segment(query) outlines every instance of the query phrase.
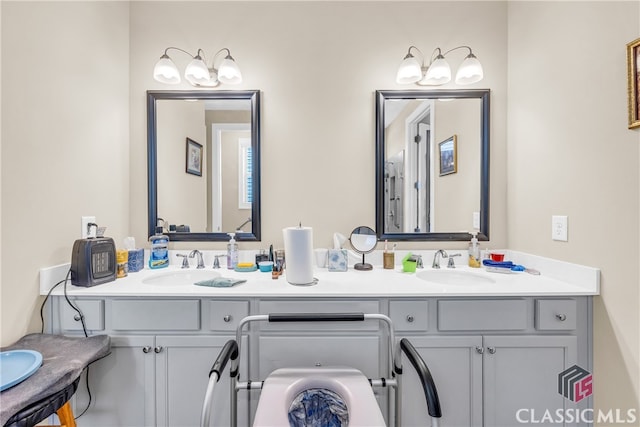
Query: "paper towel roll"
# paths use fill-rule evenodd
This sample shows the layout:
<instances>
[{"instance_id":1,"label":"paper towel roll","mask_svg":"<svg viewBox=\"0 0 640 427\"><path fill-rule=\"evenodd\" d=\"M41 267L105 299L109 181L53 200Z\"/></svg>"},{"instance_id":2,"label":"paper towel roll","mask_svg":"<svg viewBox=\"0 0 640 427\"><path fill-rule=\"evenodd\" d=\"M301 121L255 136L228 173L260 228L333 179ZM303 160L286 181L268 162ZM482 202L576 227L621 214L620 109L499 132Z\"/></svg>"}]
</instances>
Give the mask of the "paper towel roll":
<instances>
[{"instance_id":1,"label":"paper towel roll","mask_svg":"<svg viewBox=\"0 0 640 427\"><path fill-rule=\"evenodd\" d=\"M309 285L314 283L313 272L313 264L314 260L313 247L313 235L312 228L308 227L290 227L283 229L283 233L285 250L285 275L288 282L294 285Z\"/></svg>"}]
</instances>

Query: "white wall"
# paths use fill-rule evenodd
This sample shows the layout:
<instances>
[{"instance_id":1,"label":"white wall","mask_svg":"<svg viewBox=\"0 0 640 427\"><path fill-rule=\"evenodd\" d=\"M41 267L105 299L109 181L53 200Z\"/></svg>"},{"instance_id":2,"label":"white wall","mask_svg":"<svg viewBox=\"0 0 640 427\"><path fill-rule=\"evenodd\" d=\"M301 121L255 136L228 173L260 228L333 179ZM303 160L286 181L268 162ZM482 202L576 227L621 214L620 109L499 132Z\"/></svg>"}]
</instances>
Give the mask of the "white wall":
<instances>
[{"instance_id":1,"label":"white wall","mask_svg":"<svg viewBox=\"0 0 640 427\"><path fill-rule=\"evenodd\" d=\"M301 223L314 227L315 246L328 246L335 231L348 235L356 225L375 225L374 144L374 94L377 89L407 89L394 83L397 68L412 43L429 55L436 46L447 48L470 43L485 68L485 80L471 87L492 89L492 164L496 165L492 178L492 244L498 247L506 245L505 204L506 62L506 3L497 2L312 2L136 2L131 5L131 164L144 164L146 157L146 121L145 90L167 88L152 79L152 66L168 46L177 46L193 52L202 47L209 57L220 48L228 47L242 70L244 81L241 85L222 89L260 89L262 94L262 243L241 243L241 249L282 245L282 228ZM146 170L132 167L131 230L139 241L146 238L146 200L136 195L146 193ZM454 68L464 59L464 50L450 55ZM174 60L183 68L189 58L175 53ZM429 247L461 247L460 243L433 243ZM224 242L199 245L208 248L224 248ZM175 243L176 249L194 245ZM188 89L188 83L174 87Z\"/></svg>"},{"instance_id":2,"label":"white wall","mask_svg":"<svg viewBox=\"0 0 640 427\"><path fill-rule=\"evenodd\" d=\"M640 35L639 2L511 2L509 8L508 164L508 240L510 248L601 268L601 295L594 300L594 377L595 403L598 408L638 408L640 343L638 306L640 282L637 262L640 258L639 231L639 132L627 129L626 65L625 44ZM553 242L550 237L551 215L567 215L569 219L569 242Z\"/></svg>"},{"instance_id":3,"label":"white wall","mask_svg":"<svg viewBox=\"0 0 640 427\"><path fill-rule=\"evenodd\" d=\"M128 52L129 36L128 4L121 2L1 2L2 14L2 238L1 305L2 309L1 336L2 346L11 343L27 332L40 331L39 268L69 262L73 241L80 237L80 216L95 215L99 224L107 227L107 235L114 237L119 247L129 230L129 89Z\"/></svg>"}]
</instances>

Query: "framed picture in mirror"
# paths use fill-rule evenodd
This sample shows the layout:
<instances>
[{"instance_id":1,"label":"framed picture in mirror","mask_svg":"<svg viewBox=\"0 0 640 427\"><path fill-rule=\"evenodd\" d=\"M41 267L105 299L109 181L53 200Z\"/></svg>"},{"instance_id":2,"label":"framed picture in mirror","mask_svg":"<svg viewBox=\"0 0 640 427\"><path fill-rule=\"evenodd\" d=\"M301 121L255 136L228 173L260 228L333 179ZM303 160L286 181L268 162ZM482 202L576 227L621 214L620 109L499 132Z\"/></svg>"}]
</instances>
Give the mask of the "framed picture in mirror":
<instances>
[{"instance_id":1,"label":"framed picture in mirror","mask_svg":"<svg viewBox=\"0 0 640 427\"><path fill-rule=\"evenodd\" d=\"M439 150L440 176L452 174L457 172L457 136L453 135L445 140L438 144Z\"/></svg>"},{"instance_id":2,"label":"framed picture in mirror","mask_svg":"<svg viewBox=\"0 0 640 427\"><path fill-rule=\"evenodd\" d=\"M202 176L202 172L203 146L195 141L187 137L186 140L186 173L193 174L193 175Z\"/></svg>"},{"instance_id":3,"label":"framed picture in mirror","mask_svg":"<svg viewBox=\"0 0 640 427\"><path fill-rule=\"evenodd\" d=\"M640 126L640 98L639 94L640 80L639 67L640 69L640 38L639 38L627 44L627 60L628 82L628 128L632 129Z\"/></svg>"}]
</instances>

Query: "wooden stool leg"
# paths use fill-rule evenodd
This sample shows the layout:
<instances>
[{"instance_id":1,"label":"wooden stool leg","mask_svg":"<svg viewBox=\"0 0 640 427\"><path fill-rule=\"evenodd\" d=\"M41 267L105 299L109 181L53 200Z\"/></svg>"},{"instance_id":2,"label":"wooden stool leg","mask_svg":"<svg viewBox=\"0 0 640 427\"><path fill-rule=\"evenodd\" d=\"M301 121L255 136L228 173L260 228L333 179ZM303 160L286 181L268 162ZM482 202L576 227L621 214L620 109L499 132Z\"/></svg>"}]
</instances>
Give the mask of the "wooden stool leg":
<instances>
[{"instance_id":1,"label":"wooden stool leg","mask_svg":"<svg viewBox=\"0 0 640 427\"><path fill-rule=\"evenodd\" d=\"M77 427L75 421L71 405L68 400L61 408L56 411L58 417L60 421L60 425L66 427Z\"/></svg>"}]
</instances>

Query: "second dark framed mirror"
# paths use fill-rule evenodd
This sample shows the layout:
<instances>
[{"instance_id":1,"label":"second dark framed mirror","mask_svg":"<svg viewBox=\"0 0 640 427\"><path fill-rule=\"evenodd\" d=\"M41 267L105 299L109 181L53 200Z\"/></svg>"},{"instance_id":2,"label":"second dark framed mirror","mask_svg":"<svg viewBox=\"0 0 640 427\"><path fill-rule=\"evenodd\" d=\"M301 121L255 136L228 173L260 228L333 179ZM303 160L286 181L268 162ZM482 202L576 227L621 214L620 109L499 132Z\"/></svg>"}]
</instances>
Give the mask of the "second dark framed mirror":
<instances>
[{"instance_id":1,"label":"second dark framed mirror","mask_svg":"<svg viewBox=\"0 0 640 427\"><path fill-rule=\"evenodd\" d=\"M376 227L379 240L406 241L468 241L471 237L468 232L479 231L478 240L489 240L490 91L486 89L459 90L455 89L437 90L392 90L376 92Z\"/></svg>"}]
</instances>

